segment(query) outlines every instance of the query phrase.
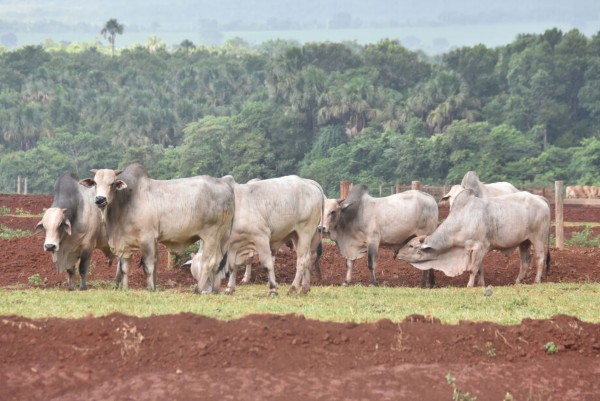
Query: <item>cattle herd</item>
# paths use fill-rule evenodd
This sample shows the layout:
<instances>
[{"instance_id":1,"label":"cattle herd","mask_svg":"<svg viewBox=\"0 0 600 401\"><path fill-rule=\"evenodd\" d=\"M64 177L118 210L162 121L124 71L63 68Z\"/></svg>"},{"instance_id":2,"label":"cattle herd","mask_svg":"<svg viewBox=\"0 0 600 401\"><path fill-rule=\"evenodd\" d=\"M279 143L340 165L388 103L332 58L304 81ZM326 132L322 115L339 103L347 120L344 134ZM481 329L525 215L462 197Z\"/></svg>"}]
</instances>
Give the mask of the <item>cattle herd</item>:
<instances>
[{"instance_id":1,"label":"cattle herd","mask_svg":"<svg viewBox=\"0 0 600 401\"><path fill-rule=\"evenodd\" d=\"M268 273L269 294L278 294L273 253L286 243L296 251L296 274L288 292L309 291L311 264L318 268L322 236L329 236L347 262L345 285L350 284L354 261L367 255L371 284L375 286L378 249L382 246L393 247L395 257L423 271L422 287L434 287L434 270L439 270L452 277L469 271L468 287L474 286L476 277L479 285L485 285L482 261L487 251L498 250L509 256L518 247L521 261L517 284L525 277L530 265L532 250L537 267L535 282L539 283L549 264L550 207L545 198L516 188L508 182L483 184L475 172L470 172L440 200L450 204L449 216L438 226L438 204L431 195L415 189L381 198L370 197L366 185L354 185L345 199L327 199L320 184L312 180L291 176L237 183L232 176L220 177L200 176L170 180L152 180L143 166L134 163L123 170L100 169L91 171L94 177L81 180L70 172L58 178L55 185L53 203L45 212L35 231L45 231L44 251L51 253L58 272L68 272L70 290L74 290L74 276L77 265L81 279L80 290L86 290L86 275L93 250L99 247L109 258L110 263L117 257L115 283L123 289L127 290L131 256L138 251L141 255L148 289L156 289L159 243L175 254L181 254L190 244L199 243L198 250L191 255L190 270L197 283L196 292L207 293L219 291L222 279L229 276L225 292L230 295L235 291L237 269L246 266L245 282L249 279L251 259L256 255Z\"/></svg>"}]
</instances>

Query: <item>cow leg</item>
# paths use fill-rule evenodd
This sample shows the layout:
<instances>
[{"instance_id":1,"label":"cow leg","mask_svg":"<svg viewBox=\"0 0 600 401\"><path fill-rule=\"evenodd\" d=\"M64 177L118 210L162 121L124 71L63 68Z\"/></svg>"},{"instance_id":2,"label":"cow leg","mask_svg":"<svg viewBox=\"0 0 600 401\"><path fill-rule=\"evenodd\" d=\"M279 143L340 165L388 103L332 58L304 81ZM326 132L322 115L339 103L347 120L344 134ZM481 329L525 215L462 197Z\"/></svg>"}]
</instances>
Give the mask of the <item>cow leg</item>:
<instances>
[{"instance_id":1,"label":"cow leg","mask_svg":"<svg viewBox=\"0 0 600 401\"><path fill-rule=\"evenodd\" d=\"M118 258L116 272L114 281L117 288L121 285L122 281L123 274L122 267L122 258Z\"/></svg>"},{"instance_id":2,"label":"cow leg","mask_svg":"<svg viewBox=\"0 0 600 401\"><path fill-rule=\"evenodd\" d=\"M226 295L230 295L234 293L236 284L237 268L237 266L233 265L232 265L230 269L228 284L226 289L225 292ZM249 268L247 264L246 267L246 271L244 277L244 279L246 278L246 274L248 274ZM244 280L241 281L244 283ZM247 280L246 283L248 282Z\"/></svg>"},{"instance_id":3,"label":"cow leg","mask_svg":"<svg viewBox=\"0 0 600 401\"><path fill-rule=\"evenodd\" d=\"M367 265L369 269L370 273L370 286L376 286L375 270L377 265L378 244L370 244L368 247L368 258Z\"/></svg>"},{"instance_id":4,"label":"cow leg","mask_svg":"<svg viewBox=\"0 0 600 401\"><path fill-rule=\"evenodd\" d=\"M322 276L320 268L320 260L322 253L322 242L320 236L315 235L315 239L314 237L311 244L311 261L314 260L315 272L319 281L322 281Z\"/></svg>"},{"instance_id":5,"label":"cow leg","mask_svg":"<svg viewBox=\"0 0 600 401\"><path fill-rule=\"evenodd\" d=\"M423 270L422 273L421 284L421 288L434 288L435 284L435 278L434 276L433 269L428 269L430 270Z\"/></svg>"},{"instance_id":6,"label":"cow leg","mask_svg":"<svg viewBox=\"0 0 600 401\"><path fill-rule=\"evenodd\" d=\"M269 244L257 245L257 252L262 265L267 272L268 276L269 283L268 283L270 295L278 295L277 285L275 277L274 268L274 261Z\"/></svg>"},{"instance_id":7,"label":"cow leg","mask_svg":"<svg viewBox=\"0 0 600 401\"><path fill-rule=\"evenodd\" d=\"M147 289L153 292L156 288L158 258L157 245L158 244L154 241L142 244L141 249L142 258L143 258L146 269L144 271L146 275L147 285Z\"/></svg>"},{"instance_id":8,"label":"cow leg","mask_svg":"<svg viewBox=\"0 0 600 401\"><path fill-rule=\"evenodd\" d=\"M73 291L74 289L74 268L70 268L72 269L67 269L68 277L68 289L69 291Z\"/></svg>"},{"instance_id":9,"label":"cow leg","mask_svg":"<svg viewBox=\"0 0 600 401\"><path fill-rule=\"evenodd\" d=\"M531 249L531 244L528 240L519 245L520 265L520 270L517 278L515 283L520 284L527 274L530 266L531 258L530 247Z\"/></svg>"},{"instance_id":10,"label":"cow leg","mask_svg":"<svg viewBox=\"0 0 600 401\"><path fill-rule=\"evenodd\" d=\"M482 247L476 247L468 251L469 255L468 269L470 273L469 283L468 281L467 287L470 288L474 287L475 279L477 273L479 273L482 268L483 259L486 253L486 248Z\"/></svg>"},{"instance_id":11,"label":"cow leg","mask_svg":"<svg viewBox=\"0 0 600 401\"><path fill-rule=\"evenodd\" d=\"M244 276L241 282L241 284L247 284L250 282L251 276L251 270L253 258L252 256L250 257L249 257L246 263Z\"/></svg>"},{"instance_id":12,"label":"cow leg","mask_svg":"<svg viewBox=\"0 0 600 401\"><path fill-rule=\"evenodd\" d=\"M478 284L483 287L485 287L484 270L485 270L483 265L482 264L479 270L478 283Z\"/></svg>"},{"instance_id":13,"label":"cow leg","mask_svg":"<svg viewBox=\"0 0 600 401\"><path fill-rule=\"evenodd\" d=\"M128 277L131 259L130 261L130 257L123 257L119 259L119 271L117 274L118 278L120 275L120 278L118 282L117 280L117 285L120 281L121 287L124 291L128 290Z\"/></svg>"},{"instance_id":14,"label":"cow leg","mask_svg":"<svg viewBox=\"0 0 600 401\"><path fill-rule=\"evenodd\" d=\"M348 286L350 284L351 280L352 272L354 261L349 259L346 259L346 265L347 269L346 276L345 280L343 284L344 286Z\"/></svg>"},{"instance_id":15,"label":"cow leg","mask_svg":"<svg viewBox=\"0 0 600 401\"><path fill-rule=\"evenodd\" d=\"M87 285L86 278L88 270L91 257L91 253L89 252L83 252L80 258L79 267L80 281L81 279L80 286L79 290L87 290Z\"/></svg>"},{"instance_id":16,"label":"cow leg","mask_svg":"<svg viewBox=\"0 0 600 401\"><path fill-rule=\"evenodd\" d=\"M302 279L303 288L303 292L306 293L310 290L310 275L307 283L305 279L305 273L308 269L308 274L310 274L310 264L311 254L310 249L306 249L304 252L300 253L300 251L303 247L299 246L297 250L297 261L296 274L288 293L294 293L299 287Z\"/></svg>"},{"instance_id":17,"label":"cow leg","mask_svg":"<svg viewBox=\"0 0 600 401\"><path fill-rule=\"evenodd\" d=\"M536 266L537 270L535 280L534 282L537 284L541 283L542 276L544 272L544 268L546 260L546 256L543 242L534 245L534 250L536 261Z\"/></svg>"}]
</instances>

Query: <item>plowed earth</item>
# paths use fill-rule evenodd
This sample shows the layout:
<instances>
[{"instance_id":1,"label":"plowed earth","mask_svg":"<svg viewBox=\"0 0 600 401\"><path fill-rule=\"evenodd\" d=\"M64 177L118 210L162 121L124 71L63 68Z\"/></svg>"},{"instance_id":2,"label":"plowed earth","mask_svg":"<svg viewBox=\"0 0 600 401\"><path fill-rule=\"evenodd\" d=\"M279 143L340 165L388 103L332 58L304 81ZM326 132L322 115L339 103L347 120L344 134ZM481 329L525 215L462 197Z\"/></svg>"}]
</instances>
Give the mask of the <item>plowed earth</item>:
<instances>
[{"instance_id":1,"label":"plowed earth","mask_svg":"<svg viewBox=\"0 0 600 401\"><path fill-rule=\"evenodd\" d=\"M519 325L505 326L489 323L462 322L457 325L445 325L434 319L415 315L398 324L385 320L370 324L342 324L309 320L301 316L253 315L227 322L190 314L140 318L115 314L107 316L76 319L29 319L17 316L0 316L0 400L177 400L334 399L357 400L452 400L452 388L446 381L446 375L452 372L458 389L482 400L503 400L508 391L517 400L600 400L600 325L583 322L574 317L559 316L546 320L525 320ZM50 258L42 249L43 236L0 240L0 286L30 286L29 277L39 274L45 288L66 288L66 276L57 274ZM600 282L600 249L570 247L564 250L551 249L552 266L547 282ZM10 215L0 216L0 226L31 231L40 218L27 216L40 213L51 204L51 196L33 195L0 195L0 210L10 209ZM381 249L376 277L381 285L418 287L421 273L409 265L391 259L391 250ZM518 272L518 256L505 257L492 251L485 259L486 282L495 286L512 285ZM313 276L313 285L340 285L345 274L345 264L334 245L326 244L321 262L323 277L320 282ZM188 268L166 269L166 251L161 247L158 286L189 291L194 283ZM574 207L565 209L566 238L583 228L571 222L600 222L600 208ZM289 284L294 277L295 253L285 248L276 254L276 275L279 283ZM101 252L96 251L89 280L112 280L114 272ZM436 286L466 286L467 275L449 278L437 273ZM368 284L368 272L364 258L354 268L353 283ZM144 288L145 279L141 268L134 268L130 278L130 288ZM251 281L266 284L266 279L256 260ZM544 344L555 341L560 352L552 355L545 351ZM592 236L600 235L600 228L594 226ZM531 273L525 282L532 283Z\"/></svg>"}]
</instances>

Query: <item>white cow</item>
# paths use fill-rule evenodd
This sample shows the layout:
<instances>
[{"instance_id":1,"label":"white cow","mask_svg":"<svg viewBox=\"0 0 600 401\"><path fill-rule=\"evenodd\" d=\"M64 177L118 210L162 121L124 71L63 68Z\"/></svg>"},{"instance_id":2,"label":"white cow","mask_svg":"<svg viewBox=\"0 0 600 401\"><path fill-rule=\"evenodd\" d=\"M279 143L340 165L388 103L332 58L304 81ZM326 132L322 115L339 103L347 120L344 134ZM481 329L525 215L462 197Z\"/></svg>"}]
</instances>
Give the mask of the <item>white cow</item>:
<instances>
[{"instance_id":1,"label":"white cow","mask_svg":"<svg viewBox=\"0 0 600 401\"><path fill-rule=\"evenodd\" d=\"M398 253L397 258L405 261L420 269L434 269L443 271L447 276L455 276L467 271L471 272L468 287L473 287L476 274L480 272L479 283L484 286L482 263L485 255L489 250L495 249L509 255L518 247L520 252L521 264L516 283L520 283L528 271L530 262L530 247L533 245L537 266L536 283L541 282L544 263L549 270L549 250L545 255L544 244L549 241L550 227L550 206L545 198L524 191L503 196L484 199L478 198L471 190L463 189L456 197L448 217L431 235L418 237L412 240Z\"/></svg>"},{"instance_id":2,"label":"white cow","mask_svg":"<svg viewBox=\"0 0 600 401\"><path fill-rule=\"evenodd\" d=\"M261 263L268 270L270 294L277 294L277 286L275 278L272 251L277 249L289 241L292 241L297 257L296 275L289 291L294 293L301 283L304 293L310 291L310 278L311 244L323 213L324 195L321 186L314 181L294 176L287 176L278 178L268 179L248 184L234 184L235 202L235 212L228 244L227 260L230 276L226 292L231 295L235 289L237 268L245 265L249 257L258 255ZM206 269L196 255L192 260L192 270L200 272L199 288L203 288L207 282L213 282L218 288L218 268Z\"/></svg>"},{"instance_id":3,"label":"white cow","mask_svg":"<svg viewBox=\"0 0 600 401\"><path fill-rule=\"evenodd\" d=\"M413 237L432 233L438 225L438 209L435 199L429 194L415 190L408 191L381 198L374 198L370 196L366 185L361 184L353 186L346 199L327 199L323 227L323 231L329 233L330 238L335 241L342 256L346 259L347 271L344 285L350 284L354 261L368 254L368 267L370 271L370 285L376 285L375 271L377 262L378 247L382 245L401 248ZM429 278L429 286L433 287L433 273L431 270ZM421 285L425 287L426 273L424 273Z\"/></svg>"}]
</instances>

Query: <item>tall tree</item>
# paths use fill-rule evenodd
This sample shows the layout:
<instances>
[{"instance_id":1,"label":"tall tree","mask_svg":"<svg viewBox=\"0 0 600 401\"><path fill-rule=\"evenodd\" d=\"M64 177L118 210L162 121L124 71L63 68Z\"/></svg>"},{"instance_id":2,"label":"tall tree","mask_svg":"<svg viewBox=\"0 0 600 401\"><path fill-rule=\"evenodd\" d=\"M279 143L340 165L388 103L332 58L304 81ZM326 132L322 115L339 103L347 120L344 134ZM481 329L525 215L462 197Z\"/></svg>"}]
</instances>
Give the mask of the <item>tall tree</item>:
<instances>
[{"instance_id":1,"label":"tall tree","mask_svg":"<svg viewBox=\"0 0 600 401\"><path fill-rule=\"evenodd\" d=\"M106 22L101 32L104 37L108 39L108 40L111 45L112 51L112 55L114 58L115 44L115 39L117 34L123 34L124 30L124 25L120 24L116 19L111 19Z\"/></svg>"}]
</instances>

